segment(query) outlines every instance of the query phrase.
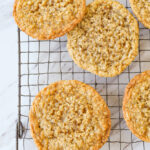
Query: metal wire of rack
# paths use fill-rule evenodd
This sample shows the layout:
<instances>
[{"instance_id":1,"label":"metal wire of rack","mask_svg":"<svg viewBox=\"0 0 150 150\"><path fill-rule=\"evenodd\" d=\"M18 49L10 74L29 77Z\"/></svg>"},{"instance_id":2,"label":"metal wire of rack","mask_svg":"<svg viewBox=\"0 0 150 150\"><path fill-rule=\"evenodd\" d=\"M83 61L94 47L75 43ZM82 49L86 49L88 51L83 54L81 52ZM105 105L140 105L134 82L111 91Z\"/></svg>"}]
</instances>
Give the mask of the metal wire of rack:
<instances>
[{"instance_id":1,"label":"metal wire of rack","mask_svg":"<svg viewBox=\"0 0 150 150\"><path fill-rule=\"evenodd\" d=\"M41 41L35 40L26 35L18 29L18 70L19 74L18 79L18 121L16 129L16 150L32 150L36 149L36 148L30 134L28 113L33 99L40 89L41 89L52 82L59 80L68 79L76 79L84 82L94 87L101 95L105 100L111 111L111 115L112 125L111 133L108 141L102 148L102 150L150 150L150 144L144 142L136 138L130 131L126 125L122 115L122 99L125 87L132 77L139 73L149 69L150 65L150 30L145 28L139 22L140 31L139 50L139 54L129 67L120 75L116 77L110 78L102 78L92 74L77 67L69 56L66 47L67 40L66 36L61 37L54 40L45 41ZM132 11L127 0L123 2L120 0L120 2L124 4L128 10L132 12Z\"/></svg>"}]
</instances>

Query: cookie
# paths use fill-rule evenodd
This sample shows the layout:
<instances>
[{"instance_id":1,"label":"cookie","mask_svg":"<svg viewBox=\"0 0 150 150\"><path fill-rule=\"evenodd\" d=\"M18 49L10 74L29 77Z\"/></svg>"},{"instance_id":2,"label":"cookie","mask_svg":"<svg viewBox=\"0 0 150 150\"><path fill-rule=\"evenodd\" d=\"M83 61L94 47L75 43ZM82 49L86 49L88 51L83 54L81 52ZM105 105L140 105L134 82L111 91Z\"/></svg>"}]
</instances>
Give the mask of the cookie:
<instances>
[{"instance_id":1,"label":"cookie","mask_svg":"<svg viewBox=\"0 0 150 150\"><path fill-rule=\"evenodd\" d=\"M123 112L124 118L127 124L127 125L134 135L136 136L140 139L147 142L150 142L150 70L149 70L137 75L130 81L125 90L125 93L123 103Z\"/></svg>"},{"instance_id":2,"label":"cookie","mask_svg":"<svg viewBox=\"0 0 150 150\"><path fill-rule=\"evenodd\" d=\"M150 1L148 0L130 0L130 5L133 11L133 12L137 17L140 22L146 27L150 29Z\"/></svg>"},{"instance_id":3,"label":"cookie","mask_svg":"<svg viewBox=\"0 0 150 150\"><path fill-rule=\"evenodd\" d=\"M63 81L59 81L49 85L41 91L39 93L35 98L32 104L30 111L29 118L30 124L31 134L37 146L41 150L48 150L52 149L54 150L58 149L71 150L82 150L80 149L89 150L99 150L107 140L110 133L111 123L110 116L110 112L106 104L100 95L96 91L94 88L79 81L75 80L65 80Z\"/></svg>"},{"instance_id":4,"label":"cookie","mask_svg":"<svg viewBox=\"0 0 150 150\"><path fill-rule=\"evenodd\" d=\"M139 30L137 21L135 19L125 7L118 2L110 0L96 0L87 6L85 15L82 21L71 31L67 34L68 40L67 47L70 54L75 63L82 68L95 74L104 77L111 77L115 76L119 74L134 60L138 53L138 48Z\"/></svg>"},{"instance_id":5,"label":"cookie","mask_svg":"<svg viewBox=\"0 0 150 150\"><path fill-rule=\"evenodd\" d=\"M86 0L15 0L14 8L13 13L15 20L20 29L33 38L41 40L45 40L52 39L62 36L67 32L74 28L78 22L80 22L84 15L86 6L85 1Z\"/></svg>"}]
</instances>

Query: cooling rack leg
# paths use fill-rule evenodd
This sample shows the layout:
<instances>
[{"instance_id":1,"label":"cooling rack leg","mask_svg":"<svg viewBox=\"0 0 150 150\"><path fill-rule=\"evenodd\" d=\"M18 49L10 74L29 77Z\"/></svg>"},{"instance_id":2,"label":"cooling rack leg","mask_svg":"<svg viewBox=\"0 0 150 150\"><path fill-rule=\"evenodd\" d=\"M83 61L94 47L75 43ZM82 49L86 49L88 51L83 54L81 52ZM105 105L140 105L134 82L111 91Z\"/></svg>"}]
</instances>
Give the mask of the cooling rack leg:
<instances>
[{"instance_id":1,"label":"cooling rack leg","mask_svg":"<svg viewBox=\"0 0 150 150\"><path fill-rule=\"evenodd\" d=\"M18 138L22 138L23 136L24 130L24 126L23 128L22 122L17 122L16 129L16 135Z\"/></svg>"},{"instance_id":2,"label":"cooling rack leg","mask_svg":"<svg viewBox=\"0 0 150 150\"><path fill-rule=\"evenodd\" d=\"M18 150L18 122L16 125L16 150Z\"/></svg>"},{"instance_id":3,"label":"cooling rack leg","mask_svg":"<svg viewBox=\"0 0 150 150\"><path fill-rule=\"evenodd\" d=\"M17 122L16 125L16 150L19 150L18 145L20 143L17 141L23 137L24 129L24 128L21 121L19 122Z\"/></svg>"}]
</instances>

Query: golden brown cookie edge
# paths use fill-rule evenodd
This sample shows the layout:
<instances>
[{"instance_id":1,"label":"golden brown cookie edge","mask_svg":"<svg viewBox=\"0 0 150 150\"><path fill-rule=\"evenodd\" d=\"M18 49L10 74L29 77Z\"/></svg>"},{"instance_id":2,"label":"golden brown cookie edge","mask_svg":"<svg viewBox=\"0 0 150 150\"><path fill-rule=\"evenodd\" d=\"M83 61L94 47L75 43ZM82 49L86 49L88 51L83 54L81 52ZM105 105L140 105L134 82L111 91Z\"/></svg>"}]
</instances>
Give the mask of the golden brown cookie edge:
<instances>
[{"instance_id":1,"label":"golden brown cookie edge","mask_svg":"<svg viewBox=\"0 0 150 150\"><path fill-rule=\"evenodd\" d=\"M143 19L139 13L137 13L136 8L133 3L133 0L128 0L130 1L130 5L132 9L133 12L140 22L146 27L150 29L150 23L148 23L144 20Z\"/></svg>"},{"instance_id":2,"label":"golden brown cookie edge","mask_svg":"<svg viewBox=\"0 0 150 150\"><path fill-rule=\"evenodd\" d=\"M135 58L138 54L139 37L139 30L138 23L131 13L120 3L116 1L112 1L112 3L115 3L120 5L134 20L135 25L136 23L135 30L136 30L138 34L135 39L136 39L135 42L136 40L135 47L135 52L133 56L134 56L134 59L131 60L126 66L122 68L122 70L113 74L103 73L105 72L97 73L92 69L92 72L91 69L88 69L82 65L80 65L80 63L73 58L72 51L69 47L69 42L72 42L68 40L68 41L67 46L67 47L69 54L75 63L77 65L84 70L86 70L92 73L101 77L114 77L121 74L132 62ZM107 1L111 2L109 0L105 0L106 3L106 1L109 2ZM68 35L68 33L67 36L67 37L69 40ZM98 0L101 1L105 1L103 0ZM88 5L89 6L91 3Z\"/></svg>"},{"instance_id":3,"label":"golden brown cookie edge","mask_svg":"<svg viewBox=\"0 0 150 150\"><path fill-rule=\"evenodd\" d=\"M16 9L18 0L15 0L13 9L13 13L14 19L16 23L20 29L20 30L24 32L28 35L35 39L40 40L47 40L54 39L58 37L60 37L64 35L68 32L72 30L82 19L84 17L86 6L86 1L84 0L82 0L83 2L82 8L83 7L81 14L80 12L80 17L74 20L69 24L66 26L64 30L56 34L53 34L53 32L50 36L49 34L49 37L46 37L40 34L34 34L34 35L31 33L27 31L25 31L27 30L23 28L25 27L22 27L18 20L16 13Z\"/></svg>"},{"instance_id":4,"label":"golden brown cookie edge","mask_svg":"<svg viewBox=\"0 0 150 150\"><path fill-rule=\"evenodd\" d=\"M35 103L36 105L37 101L35 101L36 97L37 97L42 93L40 92L48 88L53 85L62 84L67 81L68 82L74 82L76 84L84 85L87 89L94 93L95 96L96 94L99 98L99 100L102 100L106 107L108 114L108 121L107 123L109 127L107 132L105 136L104 137L103 143L99 143L99 141L93 148L92 146L92 150L99 150L107 141L110 134L111 128L111 114L109 109L106 103L99 93L92 87L91 86L84 83L80 81L76 80L59 80L61 81L57 81L47 86L40 91L37 95L33 101L31 108L30 107L29 118L30 132L32 137L33 137L34 142L38 148L40 150L42 150L43 146L39 140L38 140L36 135L34 131L34 125L33 120L34 118L32 114L33 112L33 106L34 108L33 104Z\"/></svg>"},{"instance_id":5,"label":"golden brown cookie edge","mask_svg":"<svg viewBox=\"0 0 150 150\"><path fill-rule=\"evenodd\" d=\"M130 89L134 87L136 83L136 81L137 81L147 74L149 74L150 76L150 70L146 70L148 71L145 71L133 77L128 84L125 89L125 92L123 100L123 104L122 108L123 112L123 116L125 120L128 127L133 134L137 137L143 141L148 142L150 142L150 139L139 135L134 129L130 123L130 121L128 121L127 116L128 112L125 107L125 106L130 98L129 91L130 93Z\"/></svg>"}]
</instances>

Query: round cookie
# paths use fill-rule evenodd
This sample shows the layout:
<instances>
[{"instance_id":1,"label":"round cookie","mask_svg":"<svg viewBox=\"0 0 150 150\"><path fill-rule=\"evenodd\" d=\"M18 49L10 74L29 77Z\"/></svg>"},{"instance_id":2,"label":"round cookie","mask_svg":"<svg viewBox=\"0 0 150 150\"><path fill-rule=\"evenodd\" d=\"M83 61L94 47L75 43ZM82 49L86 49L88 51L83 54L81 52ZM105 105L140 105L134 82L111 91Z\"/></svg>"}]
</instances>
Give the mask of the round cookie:
<instances>
[{"instance_id":1,"label":"round cookie","mask_svg":"<svg viewBox=\"0 0 150 150\"><path fill-rule=\"evenodd\" d=\"M132 9L134 13L137 17L140 22L144 24L144 26L150 29L150 1L148 0L130 0L130 4Z\"/></svg>"},{"instance_id":2,"label":"round cookie","mask_svg":"<svg viewBox=\"0 0 150 150\"><path fill-rule=\"evenodd\" d=\"M135 76L126 87L125 92L123 104L123 112L124 118L127 124L127 125L134 135L138 137L140 139L147 142L150 142L150 70L148 71L146 71L140 74Z\"/></svg>"},{"instance_id":3,"label":"round cookie","mask_svg":"<svg viewBox=\"0 0 150 150\"><path fill-rule=\"evenodd\" d=\"M62 81L59 81L49 85L41 91L39 93L35 98L32 104L30 111L29 118L30 124L31 134L36 144L40 150L53 149L78 150L82 149L87 150L99 150L107 140L110 133L111 125L110 112L106 104L100 95L96 91L94 88L79 81L75 80L66 80Z\"/></svg>"},{"instance_id":4,"label":"round cookie","mask_svg":"<svg viewBox=\"0 0 150 150\"><path fill-rule=\"evenodd\" d=\"M80 22L84 15L86 6L85 1L86 0L15 0L14 8L13 13L15 20L20 29L30 36L36 39L43 40L53 39L62 36L67 32L74 28L77 23Z\"/></svg>"},{"instance_id":5,"label":"round cookie","mask_svg":"<svg viewBox=\"0 0 150 150\"><path fill-rule=\"evenodd\" d=\"M136 20L124 6L117 2L110 0L96 0L87 6L85 15L82 21L71 31L67 34L68 40L67 48L72 58L76 64L82 68L95 74L104 77L111 77L115 76L119 74L134 60L138 53L138 47L139 31L138 24Z\"/></svg>"}]
</instances>

